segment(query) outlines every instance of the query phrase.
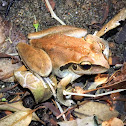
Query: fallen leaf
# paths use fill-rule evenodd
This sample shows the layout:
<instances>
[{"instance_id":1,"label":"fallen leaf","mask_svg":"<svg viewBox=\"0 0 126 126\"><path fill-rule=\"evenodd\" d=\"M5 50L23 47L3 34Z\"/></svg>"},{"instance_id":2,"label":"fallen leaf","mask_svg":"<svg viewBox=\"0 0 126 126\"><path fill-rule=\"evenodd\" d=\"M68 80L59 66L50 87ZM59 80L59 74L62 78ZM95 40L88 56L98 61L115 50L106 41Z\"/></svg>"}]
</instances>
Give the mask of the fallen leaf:
<instances>
[{"instance_id":1,"label":"fallen leaf","mask_svg":"<svg viewBox=\"0 0 126 126\"><path fill-rule=\"evenodd\" d=\"M11 60L7 59L2 59L4 58L0 59L0 67L2 71L1 73L0 71L0 80L2 80L10 82L14 82L13 71L19 68L19 66L20 68L22 64L20 63L12 64Z\"/></svg>"},{"instance_id":2,"label":"fallen leaf","mask_svg":"<svg viewBox=\"0 0 126 126\"><path fill-rule=\"evenodd\" d=\"M32 93L35 99L36 103L45 101L49 99L52 95L53 94L51 89L50 88L48 84L47 83L47 88L45 88L43 82L37 77L32 73L29 71L15 71L14 74L15 77L20 84L23 88L28 88ZM55 84L54 89L56 88L57 84L56 79L53 77L50 78L53 83Z\"/></svg>"},{"instance_id":3,"label":"fallen leaf","mask_svg":"<svg viewBox=\"0 0 126 126\"><path fill-rule=\"evenodd\" d=\"M15 53L17 52L15 46L18 44L16 43L22 42L26 43L26 39L27 40L25 36L18 30L17 29L15 26L12 26L11 22L5 20L0 17L0 53L7 53L5 54ZM21 63L16 64L12 64L12 61L8 59L1 58L0 61L0 67L2 71L1 73L0 71L0 81L1 79L5 81L12 82L14 81L14 79L10 73L12 73L14 69L16 69L21 66ZM9 79L6 78L11 78Z\"/></svg>"},{"instance_id":4,"label":"fallen leaf","mask_svg":"<svg viewBox=\"0 0 126 126\"><path fill-rule=\"evenodd\" d=\"M120 23L118 22L125 20L126 18L126 9L124 8L113 18L105 25L104 25L102 29L96 33L96 36L100 36L99 37L103 35L110 30L120 25Z\"/></svg>"},{"instance_id":5,"label":"fallen leaf","mask_svg":"<svg viewBox=\"0 0 126 126\"><path fill-rule=\"evenodd\" d=\"M52 111L55 116L61 115L60 114L59 108L58 110L52 103L48 102L41 104L45 106L48 108Z\"/></svg>"},{"instance_id":6,"label":"fallen leaf","mask_svg":"<svg viewBox=\"0 0 126 126\"><path fill-rule=\"evenodd\" d=\"M115 72L109 79L107 84L105 85L108 86L108 88L117 89L126 89L126 63L125 61L121 69Z\"/></svg>"},{"instance_id":7,"label":"fallen leaf","mask_svg":"<svg viewBox=\"0 0 126 126\"><path fill-rule=\"evenodd\" d=\"M86 116L91 116L96 115L98 119L98 121L104 121L108 120L113 117L117 117L119 113L115 110L111 111L110 112L110 107L108 105L97 102L88 102L84 104L78 108L75 109L75 115L79 117L80 118L84 118Z\"/></svg>"},{"instance_id":8,"label":"fallen leaf","mask_svg":"<svg viewBox=\"0 0 126 126\"><path fill-rule=\"evenodd\" d=\"M123 121L117 118L113 118L107 121L104 121L102 124L102 126L124 126L123 122L121 122Z\"/></svg>"},{"instance_id":9,"label":"fallen leaf","mask_svg":"<svg viewBox=\"0 0 126 126\"><path fill-rule=\"evenodd\" d=\"M32 110L28 108L26 108L22 105L22 101L18 101L20 102L17 102L9 104L1 104L0 106L0 110L10 111L15 112L22 112L20 113L25 112L30 112L31 110L30 116L32 113L32 120L38 121L42 123L43 124L45 123L43 122L42 122L36 114L35 112L32 112ZM25 125L20 125L23 126ZM9 118L11 118L10 116ZM29 115L28 114L28 116L29 116ZM7 117L6 116L6 118L7 118ZM1 121L1 120L0 119L0 121ZM9 124L9 126L10 126L10 125Z\"/></svg>"},{"instance_id":10,"label":"fallen leaf","mask_svg":"<svg viewBox=\"0 0 126 126\"><path fill-rule=\"evenodd\" d=\"M9 104L1 104L0 106L0 110L6 110L14 112L19 111L23 111L21 110L26 111L28 109L23 106L21 101L18 102L17 102Z\"/></svg>"},{"instance_id":11,"label":"fallen leaf","mask_svg":"<svg viewBox=\"0 0 126 126\"><path fill-rule=\"evenodd\" d=\"M72 121L67 121L59 122L57 123L61 126L95 126L94 117L92 116L90 117L85 117L81 119L77 119Z\"/></svg>"},{"instance_id":12,"label":"fallen leaf","mask_svg":"<svg viewBox=\"0 0 126 126\"><path fill-rule=\"evenodd\" d=\"M4 117L5 118L0 119L0 125L3 126L28 126L30 123L32 119L32 112L29 111L31 110L26 110L28 111L19 111Z\"/></svg>"},{"instance_id":13,"label":"fallen leaf","mask_svg":"<svg viewBox=\"0 0 126 126\"><path fill-rule=\"evenodd\" d=\"M115 38L115 42L119 44L124 43L126 40L126 23L117 34Z\"/></svg>"},{"instance_id":14,"label":"fallen leaf","mask_svg":"<svg viewBox=\"0 0 126 126\"><path fill-rule=\"evenodd\" d=\"M0 17L0 27L1 25L0 30L0 39L1 37L0 46L0 52L9 54L10 53L15 53L17 52L15 46L16 48L16 45L20 42L24 42L25 44L27 40L26 37L20 32L22 31L20 31L15 27L17 26L12 26L11 22L4 20Z\"/></svg>"}]
</instances>

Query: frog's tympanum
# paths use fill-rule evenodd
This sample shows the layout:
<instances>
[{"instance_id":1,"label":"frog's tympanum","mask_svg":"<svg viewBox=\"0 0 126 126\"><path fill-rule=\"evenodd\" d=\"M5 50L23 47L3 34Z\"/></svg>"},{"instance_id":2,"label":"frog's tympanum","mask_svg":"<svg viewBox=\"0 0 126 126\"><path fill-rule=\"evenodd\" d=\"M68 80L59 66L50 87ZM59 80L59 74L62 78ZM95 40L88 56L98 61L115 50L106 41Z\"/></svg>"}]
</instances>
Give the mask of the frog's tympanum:
<instances>
[{"instance_id":1,"label":"frog's tympanum","mask_svg":"<svg viewBox=\"0 0 126 126\"><path fill-rule=\"evenodd\" d=\"M57 26L38 32L29 34L28 37L30 39L30 45L24 43L20 43L17 45L17 49L20 56L25 65L33 72L43 77L48 77L51 73L59 77L61 80L58 85L58 87L60 87L65 88L67 85L83 75L85 75L96 74L105 72L109 69L108 58L109 52L108 45L107 41L106 41L99 37L94 35L87 35L87 31L84 29L74 27L70 26Z\"/></svg>"}]
</instances>

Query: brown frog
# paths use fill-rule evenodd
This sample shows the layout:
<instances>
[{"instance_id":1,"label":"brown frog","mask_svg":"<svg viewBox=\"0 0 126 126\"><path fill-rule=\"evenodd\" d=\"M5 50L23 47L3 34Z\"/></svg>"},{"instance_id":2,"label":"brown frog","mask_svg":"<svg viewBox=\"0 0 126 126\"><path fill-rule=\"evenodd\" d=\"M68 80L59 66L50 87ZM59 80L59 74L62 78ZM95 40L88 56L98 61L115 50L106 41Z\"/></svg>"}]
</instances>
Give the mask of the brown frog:
<instances>
[{"instance_id":1,"label":"brown frog","mask_svg":"<svg viewBox=\"0 0 126 126\"><path fill-rule=\"evenodd\" d=\"M96 74L106 72L109 68L108 59L109 51L108 46L108 42L94 35L90 35L90 34L86 36L87 32L85 29L78 28L70 26L56 26L39 32L31 33L27 37L32 40L30 40L30 45L24 43L20 43L17 45L17 49L20 56L26 66L32 71L38 74L43 77L47 77L51 73L61 78L61 80L58 85L58 87L66 87L67 85L75 80L85 74Z\"/></svg>"}]
</instances>

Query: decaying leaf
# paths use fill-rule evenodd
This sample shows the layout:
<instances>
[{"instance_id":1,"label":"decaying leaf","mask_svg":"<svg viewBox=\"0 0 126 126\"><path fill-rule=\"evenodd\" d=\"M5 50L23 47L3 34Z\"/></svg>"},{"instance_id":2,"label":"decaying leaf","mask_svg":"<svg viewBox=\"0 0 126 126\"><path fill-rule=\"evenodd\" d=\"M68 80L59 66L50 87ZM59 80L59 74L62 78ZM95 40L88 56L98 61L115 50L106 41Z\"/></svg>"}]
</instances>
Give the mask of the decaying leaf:
<instances>
[{"instance_id":1,"label":"decaying leaf","mask_svg":"<svg viewBox=\"0 0 126 126\"><path fill-rule=\"evenodd\" d=\"M87 81L86 86L88 90L94 89L98 88L96 87L102 84L107 82L108 78L109 75L107 74L98 74L94 79L92 82L92 78L88 80L88 83ZM86 88L85 87L85 89L86 89Z\"/></svg>"},{"instance_id":2,"label":"decaying leaf","mask_svg":"<svg viewBox=\"0 0 126 126\"><path fill-rule=\"evenodd\" d=\"M0 119L0 125L3 126L28 126L30 124L32 117L32 113L30 111L32 110L29 110L25 111L20 111L16 112L4 117L5 118Z\"/></svg>"},{"instance_id":3,"label":"decaying leaf","mask_svg":"<svg viewBox=\"0 0 126 126\"><path fill-rule=\"evenodd\" d=\"M35 99L36 103L41 102L42 102L49 99L52 95L52 92L49 86L48 85L47 83L47 88L45 88L43 82L37 77L32 73L29 71L15 71L14 74L15 77L20 84L23 88L28 88L32 93ZM54 77L50 77L51 81L55 84L54 89L56 88L57 83L55 78Z\"/></svg>"},{"instance_id":4,"label":"decaying leaf","mask_svg":"<svg viewBox=\"0 0 126 126\"><path fill-rule=\"evenodd\" d=\"M60 113L59 109L56 108L52 103L48 102L41 104L43 105L50 109L55 116L58 116Z\"/></svg>"},{"instance_id":5,"label":"decaying leaf","mask_svg":"<svg viewBox=\"0 0 126 126\"><path fill-rule=\"evenodd\" d=\"M10 73L10 76L13 76L13 71L19 68L22 64L20 63L12 64L12 61L8 59L0 59L0 70L1 68L2 72L0 72L0 80L4 80L4 82L6 78L6 80L6 81L11 82L15 81L14 80L14 78L12 77L10 78L9 75ZM7 79L8 77L9 79L7 81Z\"/></svg>"},{"instance_id":6,"label":"decaying leaf","mask_svg":"<svg viewBox=\"0 0 126 126\"><path fill-rule=\"evenodd\" d=\"M0 106L0 110L2 110L16 112L15 115L16 116L20 115L21 114L22 115L21 119L23 117L24 119L23 120L25 120L26 117L27 118L26 121L29 121L27 122L31 121L31 113L32 115L32 120L38 121L42 123L43 123L38 117L35 112L34 112L30 109L29 108L25 108L22 104L22 101L18 101L20 102L17 102L9 104L1 104ZM12 119L13 114L11 115L10 115L4 118L7 120ZM22 124L21 126L26 126L24 125L23 125L24 121L22 121L21 125ZM1 120L3 120L2 118L0 121L0 125L1 124ZM22 114L24 113L24 117L23 116ZM17 123L18 125L18 120ZM26 113L26 116L25 115ZM10 119L7 119L8 118Z\"/></svg>"},{"instance_id":7,"label":"decaying leaf","mask_svg":"<svg viewBox=\"0 0 126 126\"><path fill-rule=\"evenodd\" d=\"M75 115L76 115L80 118L84 118L86 116L91 116L96 115L98 119L98 121L104 121L108 120L113 117L117 117L119 113L115 110L111 111L110 110L109 106L108 105L97 102L88 102L84 104L78 108L75 109Z\"/></svg>"},{"instance_id":8,"label":"decaying leaf","mask_svg":"<svg viewBox=\"0 0 126 126\"><path fill-rule=\"evenodd\" d=\"M0 110L8 110L13 112L20 111L26 111L28 109L23 106L21 101L18 102L17 102L9 104L1 104L0 106Z\"/></svg>"},{"instance_id":9,"label":"decaying leaf","mask_svg":"<svg viewBox=\"0 0 126 126\"><path fill-rule=\"evenodd\" d=\"M12 25L9 21L3 20L0 16L0 53L10 54L11 53L15 53L17 52L15 47L17 44L18 43L21 41L21 42L25 42L26 44L26 37L18 30L17 32L17 28L14 27L16 26L12 26ZM0 68L2 71L0 73L0 79L4 80L3 79L9 78L8 74L12 73L14 69L16 69L21 66L21 63L16 64L12 64L12 61L11 60L2 58L1 60L0 58ZM12 78L11 78L5 81L9 81L13 82L14 80L13 76Z\"/></svg>"},{"instance_id":10,"label":"decaying leaf","mask_svg":"<svg viewBox=\"0 0 126 126\"><path fill-rule=\"evenodd\" d=\"M17 32L17 28L15 26L11 26L13 25L8 21L4 20L0 17L0 40L1 38L0 43L0 52L10 54L8 53L13 53L17 52L15 47L17 44L17 43L21 42L25 42L25 44L27 39L26 38L19 30Z\"/></svg>"},{"instance_id":11,"label":"decaying leaf","mask_svg":"<svg viewBox=\"0 0 126 126\"><path fill-rule=\"evenodd\" d=\"M92 116L90 117L85 117L81 119L78 119L71 121L58 122L59 125L62 126L95 126L94 117Z\"/></svg>"},{"instance_id":12,"label":"decaying leaf","mask_svg":"<svg viewBox=\"0 0 126 126\"><path fill-rule=\"evenodd\" d=\"M126 23L117 34L115 38L115 42L119 44L122 43L124 43L126 40Z\"/></svg>"},{"instance_id":13,"label":"decaying leaf","mask_svg":"<svg viewBox=\"0 0 126 126\"><path fill-rule=\"evenodd\" d=\"M124 8L119 12L121 13L119 13L113 18L105 25L104 25L102 29L96 33L96 36L100 36L99 37L103 35L110 30L120 25L119 21L122 21L126 19L126 8Z\"/></svg>"},{"instance_id":14,"label":"decaying leaf","mask_svg":"<svg viewBox=\"0 0 126 126\"><path fill-rule=\"evenodd\" d=\"M115 89L126 89L126 63L125 61L121 69L115 72L109 79L107 85L106 83L106 88L108 85L108 88Z\"/></svg>"},{"instance_id":15,"label":"decaying leaf","mask_svg":"<svg viewBox=\"0 0 126 126\"><path fill-rule=\"evenodd\" d=\"M123 121L117 118L113 118L107 121L104 121L102 124L102 126L124 126L123 122L121 122Z\"/></svg>"}]
</instances>

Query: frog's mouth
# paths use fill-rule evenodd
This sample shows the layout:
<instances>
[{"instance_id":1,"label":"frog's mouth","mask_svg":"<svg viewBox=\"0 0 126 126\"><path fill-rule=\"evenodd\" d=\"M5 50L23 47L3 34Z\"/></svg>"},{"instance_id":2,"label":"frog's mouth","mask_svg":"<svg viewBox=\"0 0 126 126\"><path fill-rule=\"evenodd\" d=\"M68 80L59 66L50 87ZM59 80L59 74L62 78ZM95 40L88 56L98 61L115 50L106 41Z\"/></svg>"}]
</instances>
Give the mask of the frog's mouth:
<instances>
[{"instance_id":1,"label":"frog's mouth","mask_svg":"<svg viewBox=\"0 0 126 126\"><path fill-rule=\"evenodd\" d=\"M88 75L93 74L97 74L106 72L108 69L104 67L99 65L91 64L92 65L86 64L88 65L76 65L78 66L73 65L71 66L71 70L75 73L79 75L82 75L87 74Z\"/></svg>"},{"instance_id":2,"label":"frog's mouth","mask_svg":"<svg viewBox=\"0 0 126 126\"><path fill-rule=\"evenodd\" d=\"M85 62L85 64L81 64L71 63L67 64L64 66L60 67L61 72L62 71L67 69L75 73L75 74L82 75L87 74L88 75L93 74L97 74L106 72L106 71L109 69L102 66L94 64L90 64L89 62Z\"/></svg>"}]
</instances>

